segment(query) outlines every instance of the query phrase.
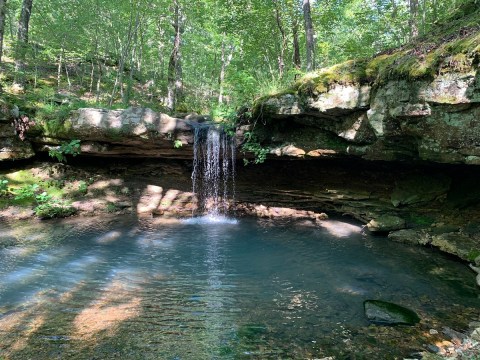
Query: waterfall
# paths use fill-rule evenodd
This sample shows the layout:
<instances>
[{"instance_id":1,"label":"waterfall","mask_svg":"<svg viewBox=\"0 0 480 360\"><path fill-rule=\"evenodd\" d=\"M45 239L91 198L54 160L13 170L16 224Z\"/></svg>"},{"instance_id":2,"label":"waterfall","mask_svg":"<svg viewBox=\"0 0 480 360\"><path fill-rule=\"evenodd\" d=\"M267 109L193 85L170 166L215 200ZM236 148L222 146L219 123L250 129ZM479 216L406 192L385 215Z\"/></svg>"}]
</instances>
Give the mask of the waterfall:
<instances>
[{"instance_id":1,"label":"waterfall","mask_svg":"<svg viewBox=\"0 0 480 360\"><path fill-rule=\"evenodd\" d=\"M207 214L209 217L214 218L226 215L230 207L230 203L234 201L235 193L235 171L236 149L235 139L227 134L221 127L209 124L200 124L195 127L194 138L194 159L192 176L193 190L198 200L198 212L201 214Z\"/></svg>"}]
</instances>

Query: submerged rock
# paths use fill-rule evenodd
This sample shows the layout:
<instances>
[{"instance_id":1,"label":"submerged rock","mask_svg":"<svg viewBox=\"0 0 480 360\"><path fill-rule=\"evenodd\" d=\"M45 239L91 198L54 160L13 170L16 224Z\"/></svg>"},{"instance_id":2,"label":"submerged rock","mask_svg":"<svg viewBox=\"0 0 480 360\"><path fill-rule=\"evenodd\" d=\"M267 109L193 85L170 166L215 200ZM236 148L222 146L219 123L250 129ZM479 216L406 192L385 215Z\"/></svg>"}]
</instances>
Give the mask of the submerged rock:
<instances>
[{"instance_id":1,"label":"submerged rock","mask_svg":"<svg viewBox=\"0 0 480 360\"><path fill-rule=\"evenodd\" d=\"M366 300L364 303L364 308L365 314L368 320L373 323L383 325L396 325L400 324L407 325L414 325L420 321L419 316L414 311L399 305L392 303L379 300Z\"/></svg>"}]
</instances>

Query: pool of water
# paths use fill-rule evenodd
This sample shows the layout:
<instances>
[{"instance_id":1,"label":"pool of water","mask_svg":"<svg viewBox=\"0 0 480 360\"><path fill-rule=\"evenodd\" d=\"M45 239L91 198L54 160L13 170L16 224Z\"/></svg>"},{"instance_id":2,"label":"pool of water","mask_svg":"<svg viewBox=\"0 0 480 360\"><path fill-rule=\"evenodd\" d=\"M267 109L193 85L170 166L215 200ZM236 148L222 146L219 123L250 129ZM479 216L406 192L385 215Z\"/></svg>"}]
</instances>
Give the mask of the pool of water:
<instances>
[{"instance_id":1,"label":"pool of water","mask_svg":"<svg viewBox=\"0 0 480 360\"><path fill-rule=\"evenodd\" d=\"M479 302L474 277L467 267L433 250L393 243L384 238L366 235L358 225L333 220L324 222L321 226L303 222L288 223L242 219L238 221L175 221L169 222L134 218L91 219L1 224L0 237L0 358L15 359L114 359L250 359L285 358L302 359L335 356L339 358L373 358L372 354L389 354L381 358L404 356L420 350L429 339L421 337L430 330L448 326L461 330L476 316ZM415 310L423 321L414 327L382 327L369 325L363 314L363 301L369 299L392 301Z\"/></svg>"}]
</instances>

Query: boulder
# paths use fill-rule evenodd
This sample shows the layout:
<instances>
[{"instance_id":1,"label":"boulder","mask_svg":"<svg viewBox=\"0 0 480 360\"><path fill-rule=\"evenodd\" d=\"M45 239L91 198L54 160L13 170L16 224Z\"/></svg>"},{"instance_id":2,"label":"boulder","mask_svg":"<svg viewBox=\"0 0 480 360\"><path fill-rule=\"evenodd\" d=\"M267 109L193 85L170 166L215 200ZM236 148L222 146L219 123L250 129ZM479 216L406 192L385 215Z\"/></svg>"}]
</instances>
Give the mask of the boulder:
<instances>
[{"instance_id":1,"label":"boulder","mask_svg":"<svg viewBox=\"0 0 480 360\"><path fill-rule=\"evenodd\" d=\"M380 215L367 223L367 227L369 231L374 232L386 232L403 229L405 228L406 224L405 220L397 216L391 215Z\"/></svg>"},{"instance_id":2,"label":"boulder","mask_svg":"<svg viewBox=\"0 0 480 360\"><path fill-rule=\"evenodd\" d=\"M192 146L194 139L194 127L197 121L175 118L165 114L155 112L147 108L132 107L124 110L112 110L88 108L84 108L74 111L70 117L53 128L45 125L40 130L43 134L34 139L38 151L49 151L49 145L70 139L79 139L82 143L82 154L101 156L115 156L168 157L189 158L192 154Z\"/></svg>"},{"instance_id":3,"label":"boulder","mask_svg":"<svg viewBox=\"0 0 480 360\"><path fill-rule=\"evenodd\" d=\"M364 303L364 309L365 315L369 321L375 324L386 325L415 325L420 321L420 317L413 311L409 309L394 303L377 300L366 300Z\"/></svg>"}]
</instances>

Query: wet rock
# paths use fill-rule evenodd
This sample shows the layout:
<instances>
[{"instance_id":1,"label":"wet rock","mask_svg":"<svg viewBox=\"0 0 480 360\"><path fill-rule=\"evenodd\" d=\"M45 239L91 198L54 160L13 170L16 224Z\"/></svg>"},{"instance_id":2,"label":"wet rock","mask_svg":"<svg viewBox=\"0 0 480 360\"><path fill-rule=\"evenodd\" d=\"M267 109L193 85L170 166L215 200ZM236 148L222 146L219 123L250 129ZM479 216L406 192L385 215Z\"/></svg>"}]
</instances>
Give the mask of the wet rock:
<instances>
[{"instance_id":1,"label":"wet rock","mask_svg":"<svg viewBox=\"0 0 480 360\"><path fill-rule=\"evenodd\" d=\"M478 253L478 241L477 239L458 232L452 232L436 235L432 235L432 239L431 244L437 247L442 251L450 254L455 255L465 260L472 260L470 258L472 253Z\"/></svg>"},{"instance_id":2,"label":"wet rock","mask_svg":"<svg viewBox=\"0 0 480 360\"><path fill-rule=\"evenodd\" d=\"M366 300L364 303L364 307L365 315L370 322L382 325L395 325L399 324L408 325L414 325L420 321L419 316L414 311L399 305L392 303L379 300Z\"/></svg>"},{"instance_id":3,"label":"wet rock","mask_svg":"<svg viewBox=\"0 0 480 360\"><path fill-rule=\"evenodd\" d=\"M430 238L428 237L426 232L421 231L412 229L401 229L403 230L394 231L389 233L388 238L393 241L406 244L410 244L417 245L417 244L424 245L428 244L430 242Z\"/></svg>"},{"instance_id":4,"label":"wet rock","mask_svg":"<svg viewBox=\"0 0 480 360\"><path fill-rule=\"evenodd\" d=\"M398 230L405 228L406 224L405 220L397 216L389 215L381 215L376 218L371 220L367 225L368 230L372 232L387 232L391 231Z\"/></svg>"}]
</instances>

